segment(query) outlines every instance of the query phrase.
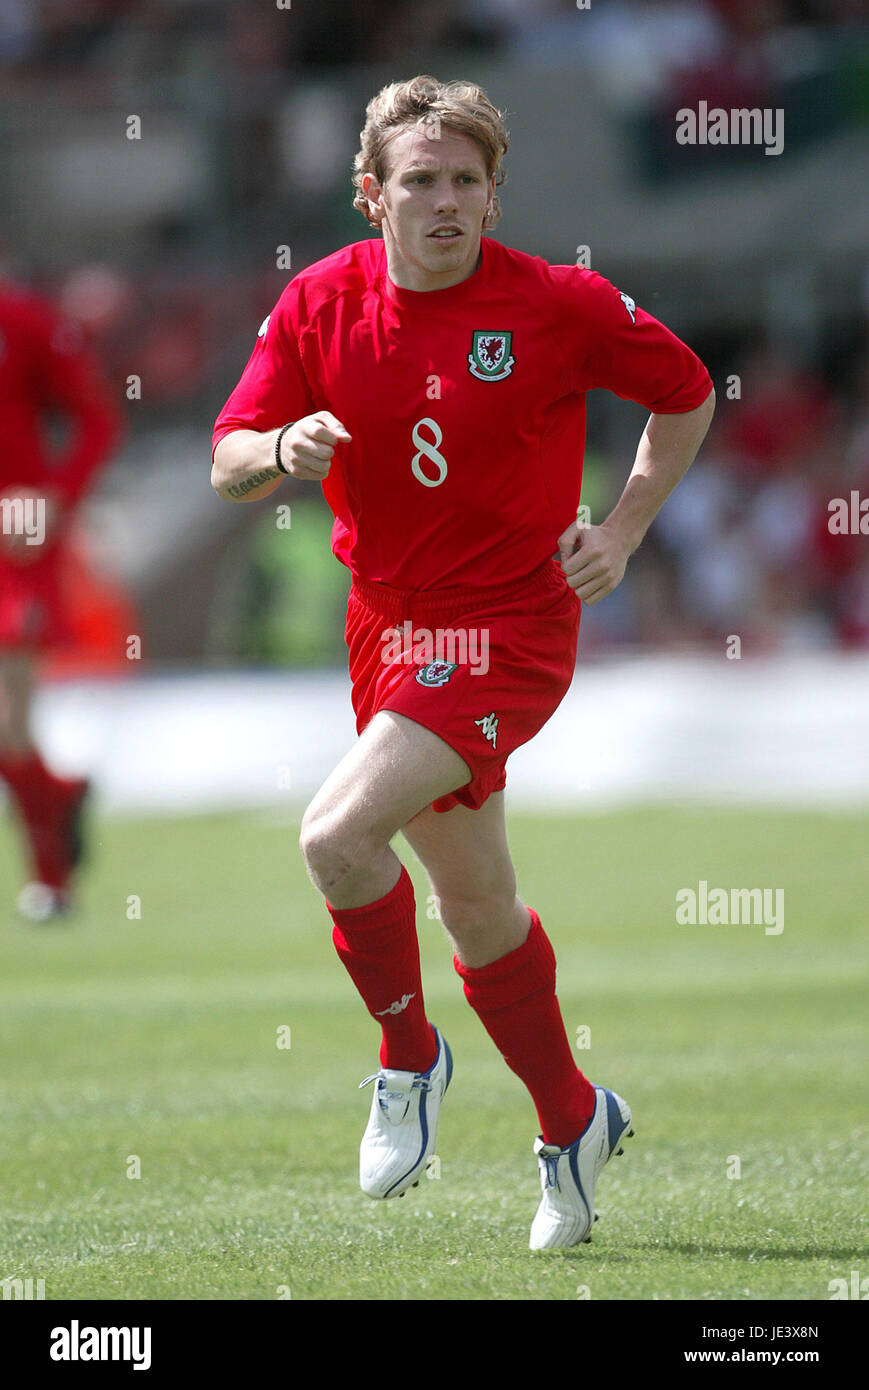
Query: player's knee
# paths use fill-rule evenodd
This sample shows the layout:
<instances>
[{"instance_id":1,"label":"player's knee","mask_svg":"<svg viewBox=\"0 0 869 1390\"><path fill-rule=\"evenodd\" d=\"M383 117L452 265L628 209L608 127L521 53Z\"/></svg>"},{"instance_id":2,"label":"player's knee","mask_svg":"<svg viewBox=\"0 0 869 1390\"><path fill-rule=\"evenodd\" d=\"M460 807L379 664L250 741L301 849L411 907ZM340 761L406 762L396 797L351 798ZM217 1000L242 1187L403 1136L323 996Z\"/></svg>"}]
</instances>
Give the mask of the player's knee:
<instances>
[{"instance_id":1,"label":"player's knee","mask_svg":"<svg viewBox=\"0 0 869 1390\"><path fill-rule=\"evenodd\" d=\"M349 880L370 862L376 847L373 840L354 832L337 816L323 816L310 809L303 819L300 836L300 847L310 877L319 890L327 896Z\"/></svg>"},{"instance_id":2,"label":"player's knee","mask_svg":"<svg viewBox=\"0 0 869 1390\"><path fill-rule=\"evenodd\" d=\"M441 895L438 900L441 921L449 933L457 939L487 931L511 919L516 901L514 888L504 889L494 889L478 894L451 894Z\"/></svg>"},{"instance_id":3,"label":"player's knee","mask_svg":"<svg viewBox=\"0 0 869 1390\"><path fill-rule=\"evenodd\" d=\"M339 864L339 841L333 829L325 819L316 815L309 809L302 821L299 844L309 874L314 883L324 891L324 882L332 877Z\"/></svg>"},{"instance_id":4,"label":"player's knee","mask_svg":"<svg viewBox=\"0 0 869 1390\"><path fill-rule=\"evenodd\" d=\"M26 721L16 718L8 705L2 705L2 689L0 689L0 754L18 754L27 751L29 743Z\"/></svg>"}]
</instances>

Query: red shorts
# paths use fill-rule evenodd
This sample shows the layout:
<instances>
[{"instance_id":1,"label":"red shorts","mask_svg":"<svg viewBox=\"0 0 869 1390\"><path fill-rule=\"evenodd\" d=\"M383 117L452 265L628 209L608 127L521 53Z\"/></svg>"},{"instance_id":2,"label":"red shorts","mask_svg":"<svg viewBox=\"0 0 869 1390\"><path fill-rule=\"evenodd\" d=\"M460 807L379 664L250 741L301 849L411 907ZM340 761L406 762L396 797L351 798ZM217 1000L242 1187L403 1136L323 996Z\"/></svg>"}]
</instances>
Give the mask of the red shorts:
<instances>
[{"instance_id":1,"label":"red shorts","mask_svg":"<svg viewBox=\"0 0 869 1390\"><path fill-rule=\"evenodd\" d=\"M528 577L500 587L474 590L460 588L412 592L354 578L348 601L346 629L353 702L358 734L381 709L397 712L433 731L458 752L472 771L470 782L433 803L434 810L444 812L459 804L475 810L506 784L505 764L511 752L532 738L552 715L571 685L575 665L581 605L556 562L550 559Z\"/></svg>"},{"instance_id":2,"label":"red shorts","mask_svg":"<svg viewBox=\"0 0 869 1390\"><path fill-rule=\"evenodd\" d=\"M57 647L69 637L63 586L63 553L59 546L32 564L16 565L0 556L0 649L42 650Z\"/></svg>"}]
</instances>

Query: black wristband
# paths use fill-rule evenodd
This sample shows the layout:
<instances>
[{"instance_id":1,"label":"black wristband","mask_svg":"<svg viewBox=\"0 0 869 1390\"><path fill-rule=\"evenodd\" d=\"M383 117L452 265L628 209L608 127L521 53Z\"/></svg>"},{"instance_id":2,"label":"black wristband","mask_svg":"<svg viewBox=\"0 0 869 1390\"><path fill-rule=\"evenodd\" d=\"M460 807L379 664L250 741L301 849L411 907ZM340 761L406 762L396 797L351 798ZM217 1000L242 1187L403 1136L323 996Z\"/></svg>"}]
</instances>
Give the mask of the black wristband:
<instances>
[{"instance_id":1,"label":"black wristband","mask_svg":"<svg viewBox=\"0 0 869 1390\"><path fill-rule=\"evenodd\" d=\"M280 452L282 439L285 433L291 426L294 422L287 422L280 430L276 440L275 449L275 464L278 470L283 474L288 475L288 471L283 465Z\"/></svg>"}]
</instances>

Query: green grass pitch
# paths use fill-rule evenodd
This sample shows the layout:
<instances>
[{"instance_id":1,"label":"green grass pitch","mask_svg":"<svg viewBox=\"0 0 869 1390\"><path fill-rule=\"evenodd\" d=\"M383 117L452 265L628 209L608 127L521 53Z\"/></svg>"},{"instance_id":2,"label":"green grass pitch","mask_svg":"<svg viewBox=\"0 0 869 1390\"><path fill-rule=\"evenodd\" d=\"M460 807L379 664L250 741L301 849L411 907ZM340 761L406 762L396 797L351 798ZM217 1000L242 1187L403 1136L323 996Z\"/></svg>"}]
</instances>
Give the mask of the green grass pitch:
<instances>
[{"instance_id":1,"label":"green grass pitch","mask_svg":"<svg viewBox=\"0 0 869 1390\"><path fill-rule=\"evenodd\" d=\"M531 1253L526 1240L539 1195L531 1103L465 1003L440 926L426 916L426 878L404 842L396 841L415 878L428 1008L453 1047L456 1072L442 1112L434 1172L401 1201L371 1202L357 1188L358 1147L372 1093L356 1086L376 1065L377 1032L333 952L327 914L305 876L291 816L233 815L177 819L95 819L80 911L68 925L35 928L20 924L5 904L0 915L0 1191L0 1277L43 1279L46 1299L143 1299L827 1300L830 1280L869 1273L862 1209L867 1186L865 1030L869 820L865 815L649 808L591 816L511 817L511 842L523 897L537 908L557 951L560 1002L570 1038L592 1044L575 1053L586 1074L620 1091L634 1108L636 1136L600 1177L594 1242L571 1251ZM772 936L761 925L677 926L674 895L702 879L711 886L784 888L784 930ZM18 880L17 844L6 825L0 834L0 881L10 890ZM127 916L133 894L141 900L141 917Z\"/></svg>"}]
</instances>

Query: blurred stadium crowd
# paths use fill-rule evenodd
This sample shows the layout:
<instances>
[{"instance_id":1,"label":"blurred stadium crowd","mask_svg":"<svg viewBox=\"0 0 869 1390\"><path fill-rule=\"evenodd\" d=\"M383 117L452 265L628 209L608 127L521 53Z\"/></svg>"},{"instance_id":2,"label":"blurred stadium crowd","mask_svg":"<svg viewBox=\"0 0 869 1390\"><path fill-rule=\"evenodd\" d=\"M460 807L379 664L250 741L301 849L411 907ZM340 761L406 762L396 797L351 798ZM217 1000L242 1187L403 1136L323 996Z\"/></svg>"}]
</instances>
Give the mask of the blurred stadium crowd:
<instances>
[{"instance_id":1,"label":"blurred stadium crowd","mask_svg":"<svg viewBox=\"0 0 869 1390\"><path fill-rule=\"evenodd\" d=\"M0 227L0 271L48 296L85 328L129 421L126 443L105 481L91 521L92 544L139 604L151 654L162 659L315 663L343 660L339 614L347 579L328 554L328 515L307 489L286 485L294 509L291 547L256 508L212 506L208 478L211 423L249 354L257 327L292 272L368 232L351 205L349 171L366 100L378 82L422 71L487 78L499 62L586 66L612 105L612 122L640 119L645 132L646 176L662 184L672 172L657 137L663 114L701 99L724 107L775 105L784 84L823 71L816 129L867 117L867 66L849 70L847 101L837 62L866 43L869 5L863 0L594 0L579 27L574 0L292 0L292 16L269 0L0 0L0 69L4 90L0 153L18 149L0 177L5 214ZM666 506L616 594L586 621L585 645L715 643L736 632L752 650L869 646L869 543L858 534L836 535L828 527L830 499L869 492L869 275L846 316L826 313L808 342L771 341L761 316L723 333L711 318L686 335L714 374L720 409L700 460ZM94 170L110 158L103 131L117 113L139 112L157 154L110 201ZM591 410L586 492L594 521L617 494L631 464ZM567 257L542 226L538 243L520 247L559 262ZM510 202L522 190L510 182L498 235L511 245ZM21 170L36 170L40 189L14 196ZM142 379L142 401L131 402L124 389L132 373ZM275 265L279 246L291 249L291 267ZM159 123L171 114L183 119L182 134ZM185 581L185 603L167 601ZM558 165L552 157L552 189L557 199Z\"/></svg>"},{"instance_id":2,"label":"blurred stadium crowd","mask_svg":"<svg viewBox=\"0 0 869 1390\"><path fill-rule=\"evenodd\" d=\"M243 71L287 70L295 66L338 66L361 62L404 59L410 52L442 47L563 56L587 53L613 67L640 66L644 88L670 75L716 64L722 79L740 69L776 68L784 45L807 42L813 33L848 32L868 15L865 0L610 0L577 4L574 0L408 0L276 0L275 4L251 0L1 0L0 39L4 61L22 72L53 74L71 70L91 76L116 74L119 66L142 75L201 63L203 41L209 43L215 57L228 50ZM589 34L577 32L571 12L588 8L592 25ZM295 9L294 26L282 25L276 11Z\"/></svg>"}]
</instances>

